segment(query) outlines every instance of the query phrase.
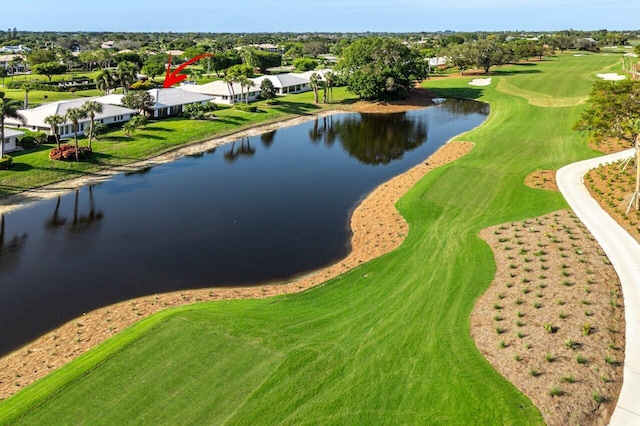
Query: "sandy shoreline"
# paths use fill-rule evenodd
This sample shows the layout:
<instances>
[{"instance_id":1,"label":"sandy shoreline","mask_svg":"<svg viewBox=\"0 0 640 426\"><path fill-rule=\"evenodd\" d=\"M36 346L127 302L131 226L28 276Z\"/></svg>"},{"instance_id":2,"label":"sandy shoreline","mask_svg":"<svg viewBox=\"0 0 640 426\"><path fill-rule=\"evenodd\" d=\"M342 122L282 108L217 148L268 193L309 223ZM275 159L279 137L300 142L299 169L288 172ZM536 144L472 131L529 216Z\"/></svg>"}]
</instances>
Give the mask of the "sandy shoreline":
<instances>
[{"instance_id":1,"label":"sandy shoreline","mask_svg":"<svg viewBox=\"0 0 640 426\"><path fill-rule=\"evenodd\" d=\"M431 170L461 157L470 151L474 144L467 142L450 142L441 147L423 163L384 183L370 193L354 211L350 222L353 235L351 240L352 250L346 257L334 264L287 282L271 283L254 287L237 287L197 289L142 297L125 301L87 313L63 325L0 359L0 399L4 399L91 349L128 326L165 308L204 301L249 298L261 298L300 292L320 284L362 264L392 251L402 243L408 231L408 225L395 208L395 202ZM344 112L334 110L243 130L230 135L191 145L148 160L98 173L92 176L62 182L8 197L0 202L0 213L21 208L32 202L57 196L87 184L104 181L119 173L128 172L175 160L183 156L201 152L233 141L243 136L252 136L315 119L325 115ZM394 104L354 105L355 112L395 112L428 106L428 99L422 92L416 101L402 105Z\"/></svg>"}]
</instances>

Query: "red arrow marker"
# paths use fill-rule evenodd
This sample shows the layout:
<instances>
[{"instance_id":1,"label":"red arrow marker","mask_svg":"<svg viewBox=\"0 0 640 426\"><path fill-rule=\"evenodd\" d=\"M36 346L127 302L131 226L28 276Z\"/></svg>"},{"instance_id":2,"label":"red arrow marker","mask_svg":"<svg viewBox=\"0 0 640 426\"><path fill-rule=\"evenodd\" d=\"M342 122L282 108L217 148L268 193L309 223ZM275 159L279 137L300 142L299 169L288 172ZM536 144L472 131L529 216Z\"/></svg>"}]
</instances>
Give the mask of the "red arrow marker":
<instances>
[{"instance_id":1,"label":"red arrow marker","mask_svg":"<svg viewBox=\"0 0 640 426\"><path fill-rule=\"evenodd\" d=\"M168 60L168 64L164 83L163 84L163 88L168 88L175 84L179 83L186 79L188 75L180 74L186 66L190 65L205 57L213 56L215 55L211 54L205 53L192 58L185 63L181 65L175 70L171 73L171 55L169 54Z\"/></svg>"}]
</instances>

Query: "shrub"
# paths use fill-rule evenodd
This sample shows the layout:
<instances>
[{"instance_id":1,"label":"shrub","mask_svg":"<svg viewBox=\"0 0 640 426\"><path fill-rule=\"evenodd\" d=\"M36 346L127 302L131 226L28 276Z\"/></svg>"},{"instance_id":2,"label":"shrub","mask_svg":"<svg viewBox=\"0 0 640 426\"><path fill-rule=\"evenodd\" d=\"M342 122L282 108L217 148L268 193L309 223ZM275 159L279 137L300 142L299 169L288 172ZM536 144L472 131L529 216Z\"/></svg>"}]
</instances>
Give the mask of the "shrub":
<instances>
[{"instance_id":1,"label":"shrub","mask_svg":"<svg viewBox=\"0 0 640 426\"><path fill-rule=\"evenodd\" d=\"M155 87L155 85L152 81L148 80L149 81L138 81L132 84L129 88L132 90L147 90L151 89Z\"/></svg>"},{"instance_id":2,"label":"shrub","mask_svg":"<svg viewBox=\"0 0 640 426\"><path fill-rule=\"evenodd\" d=\"M108 132L108 126L100 122L96 121L94 124L93 134L92 137L96 139L99 139L100 137ZM90 126L87 126L83 132L86 137L89 137L90 130Z\"/></svg>"},{"instance_id":3,"label":"shrub","mask_svg":"<svg viewBox=\"0 0 640 426\"><path fill-rule=\"evenodd\" d=\"M1 159L0 157L0 170L8 170L11 166L13 160L11 156L5 154Z\"/></svg>"},{"instance_id":4,"label":"shrub","mask_svg":"<svg viewBox=\"0 0 640 426\"><path fill-rule=\"evenodd\" d=\"M257 107L252 105L240 104L235 104L235 109L238 110L245 112L250 112L252 113L257 112Z\"/></svg>"},{"instance_id":5,"label":"shrub","mask_svg":"<svg viewBox=\"0 0 640 426\"><path fill-rule=\"evenodd\" d=\"M60 149L56 148L52 149L49 156L51 160L64 161L75 161L75 146L71 145L61 145ZM92 151L89 147L79 147L78 152L79 159L83 159L91 155Z\"/></svg>"},{"instance_id":6,"label":"shrub","mask_svg":"<svg viewBox=\"0 0 640 426\"><path fill-rule=\"evenodd\" d=\"M35 137L31 135L24 135L19 141L19 145L26 149L31 148L36 145L35 138Z\"/></svg>"}]
</instances>

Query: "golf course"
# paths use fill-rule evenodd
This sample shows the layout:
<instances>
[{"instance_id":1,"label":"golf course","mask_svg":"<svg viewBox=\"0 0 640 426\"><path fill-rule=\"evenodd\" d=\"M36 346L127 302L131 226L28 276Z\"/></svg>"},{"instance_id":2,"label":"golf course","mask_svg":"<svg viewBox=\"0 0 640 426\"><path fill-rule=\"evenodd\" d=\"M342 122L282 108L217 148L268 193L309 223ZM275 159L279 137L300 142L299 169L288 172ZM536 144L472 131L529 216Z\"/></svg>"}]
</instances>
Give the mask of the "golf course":
<instances>
[{"instance_id":1,"label":"golf course","mask_svg":"<svg viewBox=\"0 0 640 426\"><path fill-rule=\"evenodd\" d=\"M454 139L475 143L470 153L427 174L401 198L396 207L409 225L409 233L399 248L303 293L258 299L205 302L168 309L144 319L0 403L0 424L223 424L227 425L384 424L544 424L540 411L485 360L470 336L470 316L476 302L494 280L496 265L491 249L478 235L484 228L535 217L569 207L559 192L526 187L524 177L537 170L556 170L569 163L601 155L588 147L587 135L571 129L585 107L596 74L621 71L621 55L567 53L536 61L490 69L491 85L479 87L468 85L475 76L433 76L422 85L439 97L471 98L490 104L491 115L483 125Z\"/></svg>"}]
</instances>

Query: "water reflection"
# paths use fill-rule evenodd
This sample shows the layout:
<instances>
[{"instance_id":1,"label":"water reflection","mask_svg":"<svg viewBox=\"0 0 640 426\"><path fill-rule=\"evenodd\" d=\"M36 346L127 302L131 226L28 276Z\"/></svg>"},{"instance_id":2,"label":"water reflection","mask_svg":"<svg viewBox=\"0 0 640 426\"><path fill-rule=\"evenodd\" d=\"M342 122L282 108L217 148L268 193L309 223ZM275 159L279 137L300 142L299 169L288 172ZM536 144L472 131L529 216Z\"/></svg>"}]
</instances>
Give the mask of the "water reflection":
<instances>
[{"instance_id":1,"label":"water reflection","mask_svg":"<svg viewBox=\"0 0 640 426\"><path fill-rule=\"evenodd\" d=\"M17 235L14 236L9 239L6 235L5 230L5 217L3 213L0 213L0 272L7 272L13 269L18 264L19 256L26 243L27 234Z\"/></svg>"},{"instance_id":2,"label":"water reflection","mask_svg":"<svg viewBox=\"0 0 640 426\"><path fill-rule=\"evenodd\" d=\"M67 220L66 218L61 218L59 213L61 201L61 196L58 195L55 208L53 213L50 219L45 222L45 228L48 230L55 230L66 224Z\"/></svg>"},{"instance_id":3,"label":"water reflection","mask_svg":"<svg viewBox=\"0 0 640 426\"><path fill-rule=\"evenodd\" d=\"M266 148L270 147L274 141L277 130L272 130L274 131L267 132L260 135L260 138L263 145Z\"/></svg>"},{"instance_id":4,"label":"water reflection","mask_svg":"<svg viewBox=\"0 0 640 426\"><path fill-rule=\"evenodd\" d=\"M313 126L309 131L309 138L312 143L316 144L323 142L325 146L333 146L337 138L337 134L334 130L333 123L333 116L325 116L321 118L316 118L313 124Z\"/></svg>"},{"instance_id":5,"label":"water reflection","mask_svg":"<svg viewBox=\"0 0 640 426\"><path fill-rule=\"evenodd\" d=\"M75 190L73 215L70 221L60 215L61 197L58 195L53 213L49 219L45 221L44 226L49 231L54 231L66 225L67 225L67 231L71 234L77 234L87 231L101 222L104 217L104 212L97 210L93 191L93 185L88 186L88 210L86 214L81 214L79 201L80 195L80 190Z\"/></svg>"},{"instance_id":6,"label":"water reflection","mask_svg":"<svg viewBox=\"0 0 640 426\"><path fill-rule=\"evenodd\" d=\"M74 206L73 219L69 226L68 231L73 234L84 232L90 230L94 225L98 225L104 216L103 211L97 211L93 194L93 186L88 186L89 204L89 208L88 213L84 215L79 213L79 190L75 190Z\"/></svg>"},{"instance_id":7,"label":"water reflection","mask_svg":"<svg viewBox=\"0 0 640 426\"><path fill-rule=\"evenodd\" d=\"M362 114L360 118L356 116L347 116L342 120L334 124L330 123L329 128L324 132L330 135L337 134L344 149L351 156L368 165L374 165L387 164L394 160L402 158L406 152L413 150L421 145L427 140L428 132L425 122L412 119L407 117L406 112L397 114Z\"/></svg>"},{"instance_id":8,"label":"water reflection","mask_svg":"<svg viewBox=\"0 0 640 426\"><path fill-rule=\"evenodd\" d=\"M251 157L256 153L256 149L251 146L250 142L250 138L247 136L233 142L232 143L229 150L224 153L223 155L226 162L231 163L235 162L238 158L243 157Z\"/></svg>"}]
</instances>

